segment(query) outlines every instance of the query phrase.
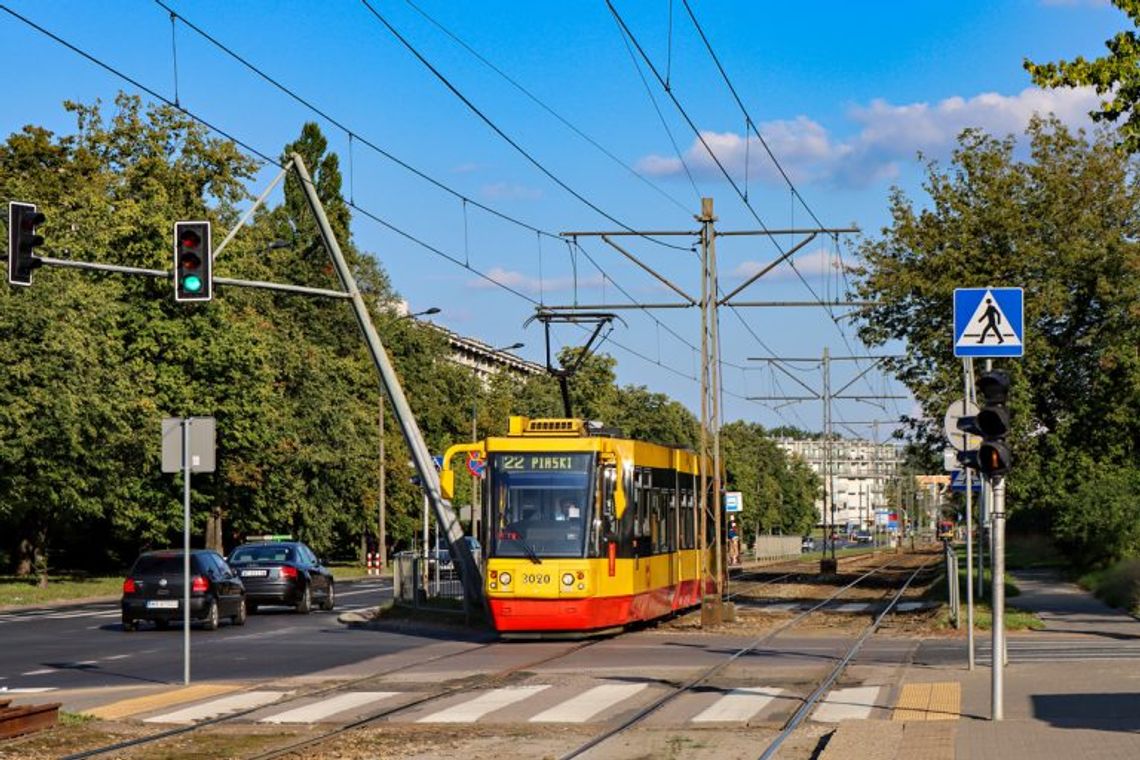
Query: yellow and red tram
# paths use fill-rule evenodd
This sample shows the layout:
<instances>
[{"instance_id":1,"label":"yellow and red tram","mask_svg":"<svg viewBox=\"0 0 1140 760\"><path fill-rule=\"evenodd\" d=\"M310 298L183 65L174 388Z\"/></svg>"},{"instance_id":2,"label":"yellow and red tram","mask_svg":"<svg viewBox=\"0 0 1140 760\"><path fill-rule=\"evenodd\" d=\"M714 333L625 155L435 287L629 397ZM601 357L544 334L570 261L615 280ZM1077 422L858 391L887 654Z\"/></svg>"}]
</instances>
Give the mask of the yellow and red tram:
<instances>
[{"instance_id":1,"label":"yellow and red tram","mask_svg":"<svg viewBox=\"0 0 1140 760\"><path fill-rule=\"evenodd\" d=\"M699 457L690 451L618 437L594 424L575 419L532 419L511 416L508 435L451 447L445 454L441 478L445 496L451 497L454 481L451 461L460 452L484 459L482 546L486 548L485 590L495 628L503 633L600 631L658 618L700 603L703 594L715 593L715 552L699 550ZM706 544L712 544L713 526L707 522ZM710 494L710 516L721 517Z\"/></svg>"}]
</instances>

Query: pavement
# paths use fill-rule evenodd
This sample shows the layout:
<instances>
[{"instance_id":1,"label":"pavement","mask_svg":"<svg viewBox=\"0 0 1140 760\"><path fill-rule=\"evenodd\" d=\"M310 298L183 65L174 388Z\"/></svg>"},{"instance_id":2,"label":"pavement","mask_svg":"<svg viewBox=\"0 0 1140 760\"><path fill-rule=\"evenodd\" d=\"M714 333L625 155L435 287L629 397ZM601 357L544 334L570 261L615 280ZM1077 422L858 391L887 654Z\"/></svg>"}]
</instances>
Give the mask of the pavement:
<instances>
[{"instance_id":1,"label":"pavement","mask_svg":"<svg viewBox=\"0 0 1140 760\"><path fill-rule=\"evenodd\" d=\"M965 638L920 646L912 663L903 674L890 712L882 720L842 721L819 756L820 760L1006 760L1029 757L1033 760L1119 760L1140 758L1140 620L1107 606L1082 589L1045 570L1012 573L1022 594L1007 600L1007 605L1037 613L1045 625L1044 630L1008 633L1008 663L1003 673L1003 720L992 721L992 676L989 631L976 632L976 668L968 669Z\"/></svg>"}]
</instances>

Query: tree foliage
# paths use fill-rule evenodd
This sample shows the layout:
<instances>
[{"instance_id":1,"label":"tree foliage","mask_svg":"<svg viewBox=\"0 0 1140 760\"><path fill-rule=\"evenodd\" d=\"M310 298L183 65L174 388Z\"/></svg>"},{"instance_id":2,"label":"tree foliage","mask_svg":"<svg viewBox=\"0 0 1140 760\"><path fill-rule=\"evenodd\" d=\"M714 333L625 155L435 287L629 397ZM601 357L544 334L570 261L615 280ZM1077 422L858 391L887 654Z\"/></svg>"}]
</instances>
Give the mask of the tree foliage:
<instances>
[{"instance_id":1,"label":"tree foliage","mask_svg":"<svg viewBox=\"0 0 1140 760\"><path fill-rule=\"evenodd\" d=\"M939 429L947 404L962 393L962 364L952 356L952 297L955 287L1020 286L1025 288L1024 358L997 364L1011 372L1014 470L1009 479L1011 508L1038 507L1037 523L1047 525L1056 513L1091 507L1068 496L1081 481L1103 465L1135 466L1140 436L1140 273L1140 252L1134 239L1139 207L1134 166L1115 149L1110 134L1073 133L1056 120L1036 118L1027 129L1029 156L1019 159L1013 137L999 139L974 130L964 131L948 171L930 162L924 187L929 199L922 209L896 188L890 198L891 225L860 246L865 265L856 275L858 295L877 304L863 313L859 334L871 346L898 339L906 342L908 351L891 366L922 406L925 418L915 426L932 459L943 443Z\"/></svg>"},{"instance_id":2,"label":"tree foliage","mask_svg":"<svg viewBox=\"0 0 1140 760\"><path fill-rule=\"evenodd\" d=\"M1104 97L1098 109L1089 114L1096 121L1116 122L1127 113L1127 118L1119 127L1123 147L1130 153L1140 152L1140 113L1135 109L1140 98L1140 37L1134 29L1119 33L1105 43L1109 54L1090 61L1081 56L1069 61L1064 60L1041 64L1025 60L1023 65L1037 85L1050 88L1063 87L1093 86L1098 94ZM1140 26L1140 0L1112 0L1113 4L1125 13L1135 26Z\"/></svg>"},{"instance_id":3,"label":"tree foliage","mask_svg":"<svg viewBox=\"0 0 1140 760\"><path fill-rule=\"evenodd\" d=\"M411 481L408 454L353 315L342 301L219 285L209 304L175 304L167 281L45 267L36 271L32 288L0 288L0 563L44 571L48 565L110 569L128 562L141 549L177 544L182 529L181 477L160 473L161 418L212 415L218 424L218 472L193 476L193 540L224 550L248 534L291 532L327 556L351 556L376 527L379 501L378 428L383 407L388 548L410 548L420 526L421 495ZM0 189L7 198L36 202L47 215L45 254L169 271L174 220L209 219L216 245L235 222L259 168L230 142L215 138L177 109L120 96L106 115L101 104L66 106L76 115L76 133L60 136L31 125L0 144ZM454 442L506 432L507 415L562 416L558 385L547 375L521 381L504 374L485 385L450 358L446 335L397 313L398 298L376 256L355 247L337 158L316 124L306 124L282 155L300 154L431 450L439 453ZM214 260L218 276L335 288L339 285L298 179L289 174L280 204L260 209ZM570 385L575 414L624 428L629 436L694 448L698 423L681 404L641 386L618 387L612 356L588 356ZM471 479L458 478L458 503L470 502ZM572 348L561 355L564 366L578 357Z\"/></svg>"}]
</instances>

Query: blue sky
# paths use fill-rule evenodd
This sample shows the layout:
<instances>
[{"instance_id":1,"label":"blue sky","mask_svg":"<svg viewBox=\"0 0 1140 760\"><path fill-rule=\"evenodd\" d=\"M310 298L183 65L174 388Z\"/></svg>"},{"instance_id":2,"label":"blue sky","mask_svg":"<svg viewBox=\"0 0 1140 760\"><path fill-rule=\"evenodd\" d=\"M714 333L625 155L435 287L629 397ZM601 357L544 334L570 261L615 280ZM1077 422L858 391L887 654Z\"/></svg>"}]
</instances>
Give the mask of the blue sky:
<instances>
[{"instance_id":1,"label":"blue sky","mask_svg":"<svg viewBox=\"0 0 1140 760\"><path fill-rule=\"evenodd\" d=\"M1033 111L1054 111L1070 124L1084 125L1096 98L1084 91L1036 91L1020 62L1101 55L1104 40L1129 24L1123 14L1104 1L1022 0L1018 2L790 3L689 1L689 5L749 114L808 207L796 201L757 140L746 140L745 118L697 34L682 0L613 1L618 14L750 203L751 211L721 174L683 116L622 32L604 1L547 3L397 1L343 2L245 2L168 0L169 7L340 123L336 127L276 89L180 22L174 26L178 99L185 108L268 155L276 155L308 119L319 122L342 161L346 193L358 206L452 258L453 262L357 213L352 229L358 246L378 257L413 310L439 306L438 323L498 346L524 340L520 355L542 362L542 328L524 325L535 304L488 281L547 304L676 301L676 297L597 239L579 239L579 249L556 237L560 232L616 229L695 230L700 196L712 197L722 231L810 225L809 210L827 226L857 225L873 235L886 223L886 198L892 183L921 199L917 152L945 160L960 129L976 125L1001 134L1020 131ZM819 429L819 402L773 408L745 400L748 395L803 395L794 383L749 357L867 354L848 327L842 334L822 308L763 308L722 314L726 418ZM169 12L151 1L61 2L9 0L7 6L172 101L176 93ZM9 96L0 101L0 129L7 134L30 122L68 133L75 126L60 104L66 99L90 102L134 87L5 13L0 13L0 50ZM607 348L618 360L619 382L645 385L697 408L698 313L689 309L625 313ZM843 283L833 275L837 251L816 241L795 259L806 284L784 266L742 293L742 300L808 300L835 295ZM729 290L793 243L786 235L775 244L762 238L721 238L717 250L723 290ZM700 274L691 252L625 238L622 244L691 294L699 293ZM904 402L836 404L837 420L891 419L913 408ZM533 164L466 105L380 22L379 14L491 122L542 166ZM888 379L875 375L855 387L868 394L903 392ZM366 146L378 146L454 192L439 189ZM837 366L833 389L852 378L853 366ZM575 345L583 336L563 327L555 341ZM818 390L820 372L804 368L800 379ZM854 243L843 240L837 254L850 264ZM511 218L505 221L476 207L477 202ZM455 37L501 72L481 63Z\"/></svg>"}]
</instances>

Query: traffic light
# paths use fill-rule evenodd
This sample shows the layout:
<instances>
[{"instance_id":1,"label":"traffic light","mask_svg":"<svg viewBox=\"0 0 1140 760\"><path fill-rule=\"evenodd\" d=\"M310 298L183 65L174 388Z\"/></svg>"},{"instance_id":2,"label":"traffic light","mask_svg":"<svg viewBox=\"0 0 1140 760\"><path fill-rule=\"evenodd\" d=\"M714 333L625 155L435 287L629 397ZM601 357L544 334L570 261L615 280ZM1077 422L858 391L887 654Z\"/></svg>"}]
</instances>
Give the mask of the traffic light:
<instances>
[{"instance_id":1,"label":"traffic light","mask_svg":"<svg viewBox=\"0 0 1140 760\"><path fill-rule=\"evenodd\" d=\"M977 451L965 452L959 456L960 461L986 475L993 476L1003 475L1009 471L1012 463L1011 451L1005 439L1010 429L1010 415L1007 406L1011 378L1005 371L997 370L984 373L977 383L977 389L982 398L982 405L975 417L961 417L958 424L960 430L983 437Z\"/></svg>"},{"instance_id":2,"label":"traffic light","mask_svg":"<svg viewBox=\"0 0 1140 760\"><path fill-rule=\"evenodd\" d=\"M180 221L175 223L174 272L175 281L174 285L176 302L193 301L210 301L212 297L212 254L210 230L210 223L205 221Z\"/></svg>"},{"instance_id":3,"label":"traffic light","mask_svg":"<svg viewBox=\"0 0 1140 760\"><path fill-rule=\"evenodd\" d=\"M9 203L8 226L9 237L8 260L8 282L13 285L27 286L31 284L31 271L42 265L41 259L35 255L35 248L44 243L44 238L36 233L36 228L46 220L44 214L37 212L35 205L13 201Z\"/></svg>"}]
</instances>

